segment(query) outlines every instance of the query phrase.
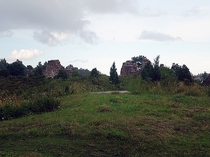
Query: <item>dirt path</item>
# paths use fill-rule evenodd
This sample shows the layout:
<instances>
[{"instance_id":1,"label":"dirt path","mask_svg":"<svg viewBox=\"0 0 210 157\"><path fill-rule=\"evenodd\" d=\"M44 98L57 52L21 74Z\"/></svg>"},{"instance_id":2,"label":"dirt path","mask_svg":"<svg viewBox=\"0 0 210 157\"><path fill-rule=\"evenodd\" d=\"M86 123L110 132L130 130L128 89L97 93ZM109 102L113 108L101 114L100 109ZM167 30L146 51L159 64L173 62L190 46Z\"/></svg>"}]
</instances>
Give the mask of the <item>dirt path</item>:
<instances>
[{"instance_id":1,"label":"dirt path","mask_svg":"<svg viewBox=\"0 0 210 157\"><path fill-rule=\"evenodd\" d=\"M117 93L123 94L127 93L131 93L128 91L103 91L101 92L91 92L91 94L106 94Z\"/></svg>"}]
</instances>

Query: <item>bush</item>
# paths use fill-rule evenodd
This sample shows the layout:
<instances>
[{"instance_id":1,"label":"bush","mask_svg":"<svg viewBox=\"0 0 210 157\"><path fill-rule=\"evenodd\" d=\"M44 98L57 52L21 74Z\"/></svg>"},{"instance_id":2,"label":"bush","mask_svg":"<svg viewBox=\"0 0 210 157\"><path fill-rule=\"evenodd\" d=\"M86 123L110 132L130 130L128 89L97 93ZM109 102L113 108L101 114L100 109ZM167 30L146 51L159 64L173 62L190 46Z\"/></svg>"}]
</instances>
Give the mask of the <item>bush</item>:
<instances>
[{"instance_id":1,"label":"bush","mask_svg":"<svg viewBox=\"0 0 210 157\"><path fill-rule=\"evenodd\" d=\"M10 104L6 104L6 105L0 108L0 120L6 120L14 118L18 118L24 116L27 112L27 108L24 107L26 106L15 106Z\"/></svg>"},{"instance_id":2,"label":"bush","mask_svg":"<svg viewBox=\"0 0 210 157\"><path fill-rule=\"evenodd\" d=\"M32 101L26 102L27 103L22 103L22 105L18 106L10 105L12 104L7 104L3 106L0 107L0 121L2 120L6 120L14 118L18 118L24 116L28 114L28 115L33 113L37 113L48 112L58 109L60 104L60 101L54 98L46 96L42 96L44 97L40 97Z\"/></svg>"},{"instance_id":3,"label":"bush","mask_svg":"<svg viewBox=\"0 0 210 157\"><path fill-rule=\"evenodd\" d=\"M43 97L39 98L38 98L31 102L29 102L29 106L28 104L29 109L32 113L36 113L49 112L59 108L60 102L60 101L54 98L46 96Z\"/></svg>"}]
</instances>

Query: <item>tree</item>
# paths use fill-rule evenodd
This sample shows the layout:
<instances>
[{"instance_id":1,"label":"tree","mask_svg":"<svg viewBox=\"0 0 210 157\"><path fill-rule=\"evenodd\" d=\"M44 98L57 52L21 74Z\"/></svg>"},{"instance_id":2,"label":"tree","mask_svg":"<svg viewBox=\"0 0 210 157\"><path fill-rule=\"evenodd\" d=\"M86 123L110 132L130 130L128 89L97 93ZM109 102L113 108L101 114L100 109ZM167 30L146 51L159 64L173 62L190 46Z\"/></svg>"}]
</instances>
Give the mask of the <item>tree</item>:
<instances>
[{"instance_id":1,"label":"tree","mask_svg":"<svg viewBox=\"0 0 210 157\"><path fill-rule=\"evenodd\" d=\"M93 77L98 78L99 77L99 73L97 69L95 68L91 70L90 77L95 78Z\"/></svg>"},{"instance_id":2,"label":"tree","mask_svg":"<svg viewBox=\"0 0 210 157\"><path fill-rule=\"evenodd\" d=\"M114 61L110 69L110 75L109 79L112 84L119 84L120 83L119 78L117 72L117 70L115 66L115 62Z\"/></svg>"},{"instance_id":3,"label":"tree","mask_svg":"<svg viewBox=\"0 0 210 157\"><path fill-rule=\"evenodd\" d=\"M177 64L173 63L171 69L174 70L177 77L179 81L191 82L193 81L192 76L189 69L185 64L181 66Z\"/></svg>"},{"instance_id":4,"label":"tree","mask_svg":"<svg viewBox=\"0 0 210 157\"><path fill-rule=\"evenodd\" d=\"M26 69L28 70L26 71L32 71L33 69L34 68L30 65L27 65Z\"/></svg>"},{"instance_id":5,"label":"tree","mask_svg":"<svg viewBox=\"0 0 210 157\"><path fill-rule=\"evenodd\" d=\"M73 77L80 77L81 76L78 70L74 70L71 75Z\"/></svg>"},{"instance_id":6,"label":"tree","mask_svg":"<svg viewBox=\"0 0 210 157\"><path fill-rule=\"evenodd\" d=\"M153 67L150 61L145 65L145 66L141 73L142 79L146 80L154 78L153 77Z\"/></svg>"},{"instance_id":7,"label":"tree","mask_svg":"<svg viewBox=\"0 0 210 157\"><path fill-rule=\"evenodd\" d=\"M160 56L158 55L154 60L153 66L150 61L148 62L142 71L141 75L143 79L151 79L153 81L159 81L161 77L160 69L159 64L159 60Z\"/></svg>"},{"instance_id":8,"label":"tree","mask_svg":"<svg viewBox=\"0 0 210 157\"><path fill-rule=\"evenodd\" d=\"M34 74L35 76L39 76L43 75L43 72L46 67L46 62L43 66L41 62L40 61L35 69L34 67Z\"/></svg>"},{"instance_id":9,"label":"tree","mask_svg":"<svg viewBox=\"0 0 210 157\"><path fill-rule=\"evenodd\" d=\"M161 78L159 79L161 80L176 81L177 79L176 75L174 71L174 70L171 69L167 67L160 67Z\"/></svg>"},{"instance_id":10,"label":"tree","mask_svg":"<svg viewBox=\"0 0 210 157\"><path fill-rule=\"evenodd\" d=\"M140 68L144 60L144 59L148 59L144 56L142 55L140 55L136 57L132 57L132 62L137 64L138 68Z\"/></svg>"},{"instance_id":11,"label":"tree","mask_svg":"<svg viewBox=\"0 0 210 157\"><path fill-rule=\"evenodd\" d=\"M18 60L14 62L13 63L8 65L7 68L9 71L11 75L16 76L22 76L26 75L26 68L21 61Z\"/></svg>"},{"instance_id":12,"label":"tree","mask_svg":"<svg viewBox=\"0 0 210 157\"><path fill-rule=\"evenodd\" d=\"M0 69L6 69L8 64L6 60L5 59L1 59L0 62Z\"/></svg>"},{"instance_id":13,"label":"tree","mask_svg":"<svg viewBox=\"0 0 210 157\"><path fill-rule=\"evenodd\" d=\"M153 73L152 78L153 81L159 81L161 77L161 72L160 74L159 66L155 65L153 69Z\"/></svg>"},{"instance_id":14,"label":"tree","mask_svg":"<svg viewBox=\"0 0 210 157\"><path fill-rule=\"evenodd\" d=\"M0 76L6 77L10 75L10 73L8 69L1 69L0 72Z\"/></svg>"},{"instance_id":15,"label":"tree","mask_svg":"<svg viewBox=\"0 0 210 157\"><path fill-rule=\"evenodd\" d=\"M154 60L153 66L155 67L155 66L159 67L159 63L160 55L158 55Z\"/></svg>"},{"instance_id":16,"label":"tree","mask_svg":"<svg viewBox=\"0 0 210 157\"><path fill-rule=\"evenodd\" d=\"M65 80L69 77L68 76L67 72L63 69L61 70L59 70L59 72L57 76L54 77L57 78L62 78L60 79Z\"/></svg>"},{"instance_id":17,"label":"tree","mask_svg":"<svg viewBox=\"0 0 210 157\"><path fill-rule=\"evenodd\" d=\"M202 76L202 80L205 80L208 75L208 72L207 74L205 70L203 74L201 74Z\"/></svg>"}]
</instances>

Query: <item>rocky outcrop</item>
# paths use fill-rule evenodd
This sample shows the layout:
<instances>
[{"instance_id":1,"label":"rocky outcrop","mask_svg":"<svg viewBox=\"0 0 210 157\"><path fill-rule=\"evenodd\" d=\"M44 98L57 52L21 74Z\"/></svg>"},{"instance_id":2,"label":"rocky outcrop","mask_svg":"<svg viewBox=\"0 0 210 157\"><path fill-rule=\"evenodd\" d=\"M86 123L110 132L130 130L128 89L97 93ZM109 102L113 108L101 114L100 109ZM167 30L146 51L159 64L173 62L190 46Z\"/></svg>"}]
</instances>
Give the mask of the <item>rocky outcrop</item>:
<instances>
[{"instance_id":1,"label":"rocky outcrop","mask_svg":"<svg viewBox=\"0 0 210 157\"><path fill-rule=\"evenodd\" d=\"M130 75L138 74L139 70L138 72L138 68L136 64L131 61L127 61L123 63L120 74L121 76Z\"/></svg>"},{"instance_id":2,"label":"rocky outcrop","mask_svg":"<svg viewBox=\"0 0 210 157\"><path fill-rule=\"evenodd\" d=\"M43 74L44 76L49 78L50 76L52 78L56 76L57 74L58 76L59 71L63 68L62 65L61 65L59 60L52 60L48 61L48 62L44 71L43 70Z\"/></svg>"}]
</instances>

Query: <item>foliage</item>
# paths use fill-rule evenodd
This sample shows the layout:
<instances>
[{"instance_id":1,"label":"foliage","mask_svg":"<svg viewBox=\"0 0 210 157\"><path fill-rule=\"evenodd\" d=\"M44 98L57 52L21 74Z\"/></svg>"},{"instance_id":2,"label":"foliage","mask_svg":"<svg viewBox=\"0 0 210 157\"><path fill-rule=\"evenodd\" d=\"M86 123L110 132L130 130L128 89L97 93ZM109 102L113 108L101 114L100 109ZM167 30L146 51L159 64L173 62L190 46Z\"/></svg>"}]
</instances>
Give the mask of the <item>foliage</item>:
<instances>
[{"instance_id":1,"label":"foliage","mask_svg":"<svg viewBox=\"0 0 210 157\"><path fill-rule=\"evenodd\" d=\"M29 111L33 113L37 113L48 112L58 109L60 104L60 101L54 98L46 96L41 96L43 97L39 97L27 103L29 104L25 106L28 106Z\"/></svg>"},{"instance_id":2,"label":"foliage","mask_svg":"<svg viewBox=\"0 0 210 157\"><path fill-rule=\"evenodd\" d=\"M87 69L83 69L82 68L78 69L80 75L84 76L89 74L91 72Z\"/></svg>"},{"instance_id":3,"label":"foliage","mask_svg":"<svg viewBox=\"0 0 210 157\"><path fill-rule=\"evenodd\" d=\"M10 73L8 69L4 68L5 69L1 69L0 72L0 76L6 77L10 75Z\"/></svg>"},{"instance_id":4,"label":"foliage","mask_svg":"<svg viewBox=\"0 0 210 157\"><path fill-rule=\"evenodd\" d=\"M6 60L4 59L0 59L0 70L3 69L7 69L8 64Z\"/></svg>"},{"instance_id":5,"label":"foliage","mask_svg":"<svg viewBox=\"0 0 210 157\"><path fill-rule=\"evenodd\" d=\"M205 80L208 75L208 73L206 73L206 70L202 75L202 80Z\"/></svg>"},{"instance_id":6,"label":"foliage","mask_svg":"<svg viewBox=\"0 0 210 157\"><path fill-rule=\"evenodd\" d=\"M159 81L161 77L161 74L159 68L160 70L159 66L155 65L154 65L152 79L152 81Z\"/></svg>"},{"instance_id":7,"label":"foliage","mask_svg":"<svg viewBox=\"0 0 210 157\"><path fill-rule=\"evenodd\" d=\"M34 67L34 75L37 76L42 76L43 75L43 71L44 71L46 67L46 62L43 66L41 62L39 62L37 66L36 67L35 69Z\"/></svg>"},{"instance_id":8,"label":"foliage","mask_svg":"<svg viewBox=\"0 0 210 157\"><path fill-rule=\"evenodd\" d=\"M25 102L23 102L20 106L9 104L5 104L4 106L0 106L0 121L3 120L5 120L17 118L27 115L35 113L49 112L55 110L59 108L60 102L60 101L54 98L46 96L40 96L32 100Z\"/></svg>"},{"instance_id":9,"label":"foliage","mask_svg":"<svg viewBox=\"0 0 210 157\"><path fill-rule=\"evenodd\" d=\"M148 59L144 56L142 55L140 55L136 57L132 57L132 62L137 64L138 68L140 68L144 60L144 59Z\"/></svg>"},{"instance_id":10,"label":"foliage","mask_svg":"<svg viewBox=\"0 0 210 157\"><path fill-rule=\"evenodd\" d=\"M192 76L190 72L190 71L186 65L183 65L181 66L177 64L173 63L171 69L172 69L174 70L177 77L179 81L185 81L186 83L189 82L193 82Z\"/></svg>"},{"instance_id":11,"label":"foliage","mask_svg":"<svg viewBox=\"0 0 210 157\"><path fill-rule=\"evenodd\" d=\"M114 61L110 69L110 75L109 79L111 83L116 85L120 83L119 78L117 72L117 70L115 66L115 62Z\"/></svg>"},{"instance_id":12,"label":"foliage","mask_svg":"<svg viewBox=\"0 0 210 157\"><path fill-rule=\"evenodd\" d=\"M74 70L71 75L73 77L81 77L81 76L78 70Z\"/></svg>"},{"instance_id":13,"label":"foliage","mask_svg":"<svg viewBox=\"0 0 210 157\"><path fill-rule=\"evenodd\" d=\"M98 78L99 76L99 71L95 68L94 67L91 71L90 76L92 78Z\"/></svg>"},{"instance_id":14,"label":"foliage","mask_svg":"<svg viewBox=\"0 0 210 157\"><path fill-rule=\"evenodd\" d=\"M61 70L59 70L59 72L57 76L54 77L57 79L62 78L60 79L65 80L69 77L68 76L67 72L63 69Z\"/></svg>"},{"instance_id":15,"label":"foliage","mask_svg":"<svg viewBox=\"0 0 210 157\"><path fill-rule=\"evenodd\" d=\"M171 69L167 67L160 67L160 76L161 76L160 80L167 80L173 82L177 80L177 78L175 72Z\"/></svg>"},{"instance_id":16,"label":"foliage","mask_svg":"<svg viewBox=\"0 0 210 157\"><path fill-rule=\"evenodd\" d=\"M9 73L13 76L25 76L26 74L26 68L21 61L18 60L12 63L13 64L8 64L7 68L9 71Z\"/></svg>"},{"instance_id":17,"label":"foliage","mask_svg":"<svg viewBox=\"0 0 210 157\"><path fill-rule=\"evenodd\" d=\"M161 79L161 75L159 66L155 65L154 68L151 63L152 62L148 62L144 68L141 73L141 75L144 80L159 81Z\"/></svg>"}]
</instances>

